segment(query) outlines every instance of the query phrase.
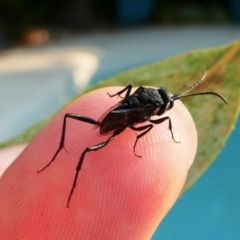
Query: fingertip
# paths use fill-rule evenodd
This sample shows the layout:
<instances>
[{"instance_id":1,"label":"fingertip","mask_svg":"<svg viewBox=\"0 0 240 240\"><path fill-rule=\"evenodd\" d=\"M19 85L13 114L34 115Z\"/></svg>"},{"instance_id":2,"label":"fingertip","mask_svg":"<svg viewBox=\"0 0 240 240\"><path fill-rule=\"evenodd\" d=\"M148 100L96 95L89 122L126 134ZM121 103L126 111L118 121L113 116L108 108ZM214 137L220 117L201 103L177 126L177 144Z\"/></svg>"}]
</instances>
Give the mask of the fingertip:
<instances>
[{"instance_id":1,"label":"fingertip","mask_svg":"<svg viewBox=\"0 0 240 240\"><path fill-rule=\"evenodd\" d=\"M133 148L137 132L127 129L117 137L105 148L95 153L95 159L98 158L97 162L89 156L85 163L85 169L87 170L89 162L90 166L92 174L92 180L95 176L99 184L95 185L104 192L106 198L117 205L122 201L134 202L134 205L130 204L126 204L126 210L132 214L132 221L131 230L139 231L138 227L144 224L145 228L145 233L153 232L159 223L167 213L178 197L185 182L188 170L192 163L196 152L197 144L197 135L194 123L190 114L181 101L176 101L174 107L164 115L159 117L169 116L172 122L172 129L174 136L180 143L173 142L168 121L158 125L156 124L151 131L139 140L136 149L136 153L142 157L139 159L134 153ZM112 99L109 97L102 102L106 101L108 106L100 112L104 112L110 107L116 103L116 98ZM117 189L120 191L116 195L112 196L112 191L108 192L103 190L108 185L113 189ZM112 89L100 89L104 97L106 92L115 93L121 89L110 88ZM107 179L111 179L112 184L107 183ZM86 96L90 102L92 96ZM149 211L155 214L148 215ZM101 96L100 91L96 95ZM133 195L137 196L133 201ZM138 208L138 214L134 213ZM116 208L116 212L120 209Z\"/></svg>"},{"instance_id":2,"label":"fingertip","mask_svg":"<svg viewBox=\"0 0 240 240\"><path fill-rule=\"evenodd\" d=\"M64 147L68 152L62 149L52 164L42 172L37 174L52 158L58 148L62 132L63 118L66 113L76 113L88 116L96 120L110 108L121 100L117 97L111 98L106 93L115 93L121 89L113 87L96 90L74 101L59 113L32 142L9 170L4 179L10 184L4 187L4 193L11 196L4 202L9 216L19 211L19 206L25 209L28 214L12 221L11 229L17 229L20 236L27 236L27 225L31 222L36 236L45 236L44 229L51 235L59 238L80 237L84 238L95 237L101 234L106 237L127 239L131 236L142 238L149 238L159 223L176 200L186 179L187 172L193 158L196 147L196 134L194 125L189 114L180 103L176 101L176 107L167 113L172 121L174 136L182 142L178 144L173 141L168 126L168 122L154 126L153 130L139 141L136 150L141 158L135 156L132 150L137 134L128 128L105 147L95 152L87 153L70 204L70 209L66 209L67 199L72 186L77 164L82 152L88 147L106 140L110 136L99 136L98 128L94 130L92 125L70 119L67 124L67 128ZM47 217L42 219L42 214Z\"/></svg>"}]
</instances>

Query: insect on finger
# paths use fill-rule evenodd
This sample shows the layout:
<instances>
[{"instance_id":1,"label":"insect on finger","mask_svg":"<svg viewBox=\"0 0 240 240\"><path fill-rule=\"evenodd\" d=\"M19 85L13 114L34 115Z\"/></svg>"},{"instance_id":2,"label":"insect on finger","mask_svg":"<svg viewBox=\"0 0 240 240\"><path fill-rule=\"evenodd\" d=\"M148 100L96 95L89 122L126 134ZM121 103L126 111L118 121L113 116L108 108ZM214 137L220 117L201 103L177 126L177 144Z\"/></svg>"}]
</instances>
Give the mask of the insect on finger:
<instances>
[{"instance_id":1,"label":"insect on finger","mask_svg":"<svg viewBox=\"0 0 240 240\"><path fill-rule=\"evenodd\" d=\"M135 92L131 94L132 86L131 84L127 86L120 91L112 95L108 93L109 97L120 96L123 99L114 107L109 110L97 121L87 116L71 113L65 114L63 122L62 131L59 147L51 159L38 173L43 171L53 163L59 153L64 147L66 127L66 122L68 118L98 126L101 135L110 134L112 135L106 140L90 147L86 147L86 148L81 155L77 167L71 190L70 191L67 202L67 207L69 207L77 182L79 174L85 158L86 154L92 151L97 151L103 148L113 140L118 135L123 132L127 127L135 131L144 131L137 136L133 146L134 154L138 157L142 157L136 153L135 149L137 145L138 140L148 133L153 128L155 124L160 124L169 119L169 129L174 142L181 143L174 138L171 119L168 117L164 117L154 120L150 117L156 116L160 116L174 107L174 101L187 97L201 95L214 95L220 98L224 102L228 104L225 98L216 92L200 92L184 95L187 92L198 86L203 81L206 76L206 70L204 75L194 84L180 93L172 96L165 88L153 89L155 88L138 87ZM150 124L138 127L135 125L149 121ZM124 93L125 93L124 98L120 95Z\"/></svg>"}]
</instances>

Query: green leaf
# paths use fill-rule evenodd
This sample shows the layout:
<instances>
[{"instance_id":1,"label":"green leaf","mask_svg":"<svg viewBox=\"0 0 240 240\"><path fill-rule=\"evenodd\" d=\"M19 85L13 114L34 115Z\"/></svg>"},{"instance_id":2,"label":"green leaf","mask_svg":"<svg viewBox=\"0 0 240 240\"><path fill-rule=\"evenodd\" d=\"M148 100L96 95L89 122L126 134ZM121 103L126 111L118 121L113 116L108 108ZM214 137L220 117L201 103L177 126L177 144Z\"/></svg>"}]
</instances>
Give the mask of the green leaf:
<instances>
[{"instance_id":1,"label":"green leaf","mask_svg":"<svg viewBox=\"0 0 240 240\"><path fill-rule=\"evenodd\" d=\"M178 93L193 83L202 76L206 69L208 73L205 81L197 88L203 91L214 91L223 95L229 102L228 106L222 103L222 101L216 101L216 98L207 98L207 100L202 98L187 98L183 100L184 103L189 110L193 117L198 131L198 148L195 160L189 172L188 178L184 188L185 191L208 167L214 160L226 141L227 138L233 129L238 115L240 100L240 41L236 41L231 44L217 48L200 50L191 52L138 68L122 73L87 89L85 92L101 87L121 85L124 86L131 83L135 86L143 85L147 86L164 87L173 93ZM51 119L49 118L35 125L16 137L4 143L0 144L0 148L16 144L29 142L47 123Z\"/></svg>"}]
</instances>

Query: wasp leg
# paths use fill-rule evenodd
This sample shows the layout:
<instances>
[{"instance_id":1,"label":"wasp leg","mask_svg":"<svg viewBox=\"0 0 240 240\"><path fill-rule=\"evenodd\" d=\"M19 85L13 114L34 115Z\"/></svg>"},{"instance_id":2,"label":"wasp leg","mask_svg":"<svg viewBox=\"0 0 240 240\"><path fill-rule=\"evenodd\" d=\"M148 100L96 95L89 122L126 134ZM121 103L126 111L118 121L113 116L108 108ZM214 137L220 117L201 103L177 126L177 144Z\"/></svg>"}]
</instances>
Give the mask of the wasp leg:
<instances>
[{"instance_id":1,"label":"wasp leg","mask_svg":"<svg viewBox=\"0 0 240 240\"><path fill-rule=\"evenodd\" d=\"M36 172L39 173L46 169L55 159L58 154L64 146L65 133L66 129L66 122L67 118L71 118L76 120L81 121L95 125L99 125L100 123L97 121L86 116L81 115L72 113L69 113L65 114L63 123L61 139L58 150L56 152L50 162L44 167L40 170Z\"/></svg>"},{"instance_id":2,"label":"wasp leg","mask_svg":"<svg viewBox=\"0 0 240 240\"><path fill-rule=\"evenodd\" d=\"M174 137L172 130L172 125L170 117L165 117L155 120L150 120L148 121L154 124L159 124L167 120L169 120L169 129L171 133L172 137L172 138L176 143L180 143L180 141L177 141Z\"/></svg>"},{"instance_id":3,"label":"wasp leg","mask_svg":"<svg viewBox=\"0 0 240 240\"><path fill-rule=\"evenodd\" d=\"M147 130L142 133L138 135L137 136L133 147L135 156L140 157L142 156L138 155L137 155L135 150L138 140L151 130L153 128L153 124L148 124L150 125L140 126L142 127L137 127L131 126L130 128L135 131L140 131Z\"/></svg>"},{"instance_id":4,"label":"wasp leg","mask_svg":"<svg viewBox=\"0 0 240 240\"><path fill-rule=\"evenodd\" d=\"M72 186L68 199L67 204L67 208L69 208L69 204L77 182L78 176L82 166L84 158L86 154L87 153L92 151L96 151L104 147L111 141L112 141L117 134L118 133L115 133L111 136L105 141L93 146L89 147L87 147L83 153L82 153L77 166L76 168L76 172Z\"/></svg>"},{"instance_id":5,"label":"wasp leg","mask_svg":"<svg viewBox=\"0 0 240 240\"><path fill-rule=\"evenodd\" d=\"M112 95L108 93L109 97L113 97L118 95L119 97L124 98L128 97L130 94L132 87L132 85L131 84L127 86L123 89L115 94L112 94ZM127 91L125 96L123 97L120 96L121 94L125 92L126 91Z\"/></svg>"}]
</instances>

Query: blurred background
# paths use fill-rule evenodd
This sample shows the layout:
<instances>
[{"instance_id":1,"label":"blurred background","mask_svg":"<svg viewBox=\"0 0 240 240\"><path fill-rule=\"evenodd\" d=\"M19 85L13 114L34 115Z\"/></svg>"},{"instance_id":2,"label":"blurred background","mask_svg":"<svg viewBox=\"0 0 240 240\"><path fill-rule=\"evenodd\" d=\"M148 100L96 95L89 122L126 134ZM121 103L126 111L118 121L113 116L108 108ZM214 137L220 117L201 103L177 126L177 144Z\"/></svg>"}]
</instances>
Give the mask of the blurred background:
<instances>
[{"instance_id":1,"label":"blurred background","mask_svg":"<svg viewBox=\"0 0 240 240\"><path fill-rule=\"evenodd\" d=\"M90 85L123 71L167 58L191 50L218 46L229 43L240 38L240 0L218 1L203 1L129 0L71 0L67 1L57 0L0 0L0 110L1 114L0 125L0 142L8 140L42 119L52 114L76 94ZM195 185L180 198L156 232L152 239L180 240L199 239L213 240L240 239L240 195L239 191L240 181L240 155L237 144L240 132L240 120L237 124L226 145L215 162ZM0 163L6 168L10 162L4 163L0 158Z\"/></svg>"},{"instance_id":2,"label":"blurred background","mask_svg":"<svg viewBox=\"0 0 240 240\"><path fill-rule=\"evenodd\" d=\"M200 0L195 1L185 0L179 1L173 0L171 1L163 0L75 0L63 1L65 0L38 0L34 1L26 0L0 0L0 19L1 47L7 47L13 44L38 44L49 40L49 38L55 39L70 33L83 33L99 30L107 30L131 26L154 25L205 24L236 23L240 23L240 0L230 0L214 1Z\"/></svg>"}]
</instances>

